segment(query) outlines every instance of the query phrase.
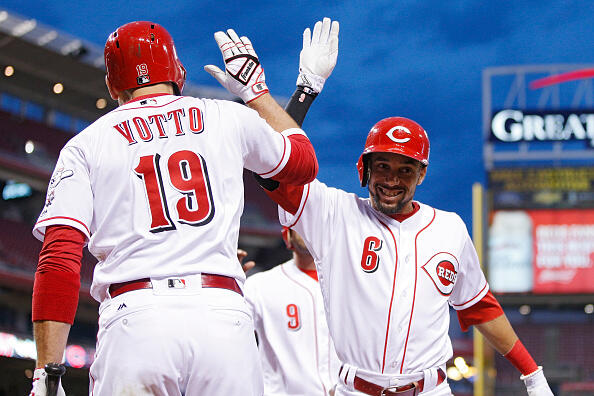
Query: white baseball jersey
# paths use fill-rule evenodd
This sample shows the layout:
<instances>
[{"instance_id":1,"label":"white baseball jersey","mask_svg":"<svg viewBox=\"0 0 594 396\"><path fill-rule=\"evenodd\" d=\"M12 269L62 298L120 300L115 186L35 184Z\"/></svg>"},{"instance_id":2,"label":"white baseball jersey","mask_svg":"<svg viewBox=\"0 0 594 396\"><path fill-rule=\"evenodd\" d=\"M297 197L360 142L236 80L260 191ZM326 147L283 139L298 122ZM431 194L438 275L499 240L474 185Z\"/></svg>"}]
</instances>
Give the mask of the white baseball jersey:
<instances>
[{"instance_id":1,"label":"white baseball jersey","mask_svg":"<svg viewBox=\"0 0 594 396\"><path fill-rule=\"evenodd\" d=\"M247 279L245 286L245 295L252 312L255 327L259 341L259 349L264 377L264 392L266 396L278 395L327 396L337 382L340 364L328 331L320 287L316 281L297 267L293 259L268 271L255 274Z\"/></svg>"},{"instance_id":2,"label":"white baseball jersey","mask_svg":"<svg viewBox=\"0 0 594 396\"><path fill-rule=\"evenodd\" d=\"M99 301L104 301L109 284L151 277L180 276L204 272L235 277L241 285L246 278L236 257L240 219L243 208L243 167L266 177L272 177L283 169L291 153L290 134L303 133L300 129L290 129L281 134L273 130L255 111L234 102L167 95L149 95L127 103L102 117L69 141L62 150L49 185L46 203L33 231L36 237L42 241L46 226L58 224L71 226L83 232L89 239L89 250L99 260L94 272L91 295Z\"/></svg>"},{"instance_id":3,"label":"white baseball jersey","mask_svg":"<svg viewBox=\"0 0 594 396\"><path fill-rule=\"evenodd\" d=\"M316 180L304 187L298 212L294 215L279 208L279 216L282 224L293 228L302 236L315 260L324 301L329 328L340 360L356 367L376 373L394 375L418 373L426 369L442 366L452 357L452 347L448 334L449 318L448 305L458 310L468 308L480 300L488 291L488 286L479 264L475 250L465 225L458 215L421 204L419 211L401 223L373 209L369 200L329 187Z\"/></svg>"}]
</instances>

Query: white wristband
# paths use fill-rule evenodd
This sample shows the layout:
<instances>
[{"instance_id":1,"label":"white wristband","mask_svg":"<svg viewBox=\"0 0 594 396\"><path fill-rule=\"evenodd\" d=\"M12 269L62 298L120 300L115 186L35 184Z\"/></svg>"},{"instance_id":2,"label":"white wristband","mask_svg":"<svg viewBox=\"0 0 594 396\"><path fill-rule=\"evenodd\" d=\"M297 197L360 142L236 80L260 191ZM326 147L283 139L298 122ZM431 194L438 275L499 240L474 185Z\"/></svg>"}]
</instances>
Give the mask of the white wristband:
<instances>
[{"instance_id":1,"label":"white wristband","mask_svg":"<svg viewBox=\"0 0 594 396\"><path fill-rule=\"evenodd\" d=\"M319 94L322 90L326 79L320 76L313 74L302 72L300 72L297 79L296 86L305 86L311 88L315 92Z\"/></svg>"},{"instance_id":2,"label":"white wristband","mask_svg":"<svg viewBox=\"0 0 594 396\"><path fill-rule=\"evenodd\" d=\"M520 379L524 382L529 396L554 396L549 386L544 374L542 366L538 366L538 369L532 373L525 375L520 376Z\"/></svg>"}]
</instances>

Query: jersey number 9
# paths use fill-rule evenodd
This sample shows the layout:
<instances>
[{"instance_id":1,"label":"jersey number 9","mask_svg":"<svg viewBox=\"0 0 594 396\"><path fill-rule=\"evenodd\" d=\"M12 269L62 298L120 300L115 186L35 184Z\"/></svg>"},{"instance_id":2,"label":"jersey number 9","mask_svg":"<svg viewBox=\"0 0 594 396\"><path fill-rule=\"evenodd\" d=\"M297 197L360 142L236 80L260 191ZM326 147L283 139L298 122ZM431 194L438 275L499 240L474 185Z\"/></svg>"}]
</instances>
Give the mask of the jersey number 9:
<instances>
[{"instance_id":1,"label":"jersey number 9","mask_svg":"<svg viewBox=\"0 0 594 396\"><path fill-rule=\"evenodd\" d=\"M288 322L288 328L291 330L296 331L300 329L301 325L300 320L299 309L297 305L295 304L288 304L286 308L286 313L290 320Z\"/></svg>"}]
</instances>

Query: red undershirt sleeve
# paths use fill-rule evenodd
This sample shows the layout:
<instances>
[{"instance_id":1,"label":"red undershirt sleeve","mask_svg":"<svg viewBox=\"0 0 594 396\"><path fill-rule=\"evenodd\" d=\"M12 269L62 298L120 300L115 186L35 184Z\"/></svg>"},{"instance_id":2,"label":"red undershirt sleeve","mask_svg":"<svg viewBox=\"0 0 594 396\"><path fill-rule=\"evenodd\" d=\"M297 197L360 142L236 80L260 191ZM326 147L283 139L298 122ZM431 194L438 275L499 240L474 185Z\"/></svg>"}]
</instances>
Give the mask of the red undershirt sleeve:
<instances>
[{"instance_id":1,"label":"red undershirt sleeve","mask_svg":"<svg viewBox=\"0 0 594 396\"><path fill-rule=\"evenodd\" d=\"M318 164L314 149L309 140L306 136L298 134L287 136L291 143L291 153L287 162L281 171L272 178L276 181L296 186L307 184L314 180L318 172Z\"/></svg>"},{"instance_id":2,"label":"red undershirt sleeve","mask_svg":"<svg viewBox=\"0 0 594 396\"><path fill-rule=\"evenodd\" d=\"M281 183L274 191L269 191L264 189L267 195L276 203L280 206L286 211L294 215L296 214L299 208L302 197L304 186L293 186Z\"/></svg>"},{"instance_id":3,"label":"red undershirt sleeve","mask_svg":"<svg viewBox=\"0 0 594 396\"><path fill-rule=\"evenodd\" d=\"M469 327L473 325L487 322L496 318L504 314L504 313L500 305L490 291L480 300L480 301L470 307L463 310L456 311L461 328L464 332L468 331Z\"/></svg>"},{"instance_id":4,"label":"red undershirt sleeve","mask_svg":"<svg viewBox=\"0 0 594 396\"><path fill-rule=\"evenodd\" d=\"M78 302L78 296L80 288L80 272L82 253L86 238L83 233L70 226L57 225L47 227L36 273L33 290L32 315L32 321L49 320L73 324Z\"/></svg>"}]
</instances>

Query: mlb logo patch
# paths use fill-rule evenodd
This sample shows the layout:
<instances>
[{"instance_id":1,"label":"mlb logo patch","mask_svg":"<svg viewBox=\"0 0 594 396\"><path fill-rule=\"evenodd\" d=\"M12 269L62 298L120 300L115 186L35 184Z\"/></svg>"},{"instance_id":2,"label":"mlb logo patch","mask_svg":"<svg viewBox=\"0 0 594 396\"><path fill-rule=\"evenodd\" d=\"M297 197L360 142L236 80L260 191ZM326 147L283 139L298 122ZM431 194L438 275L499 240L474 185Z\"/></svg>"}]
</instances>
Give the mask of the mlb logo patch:
<instances>
[{"instance_id":1,"label":"mlb logo patch","mask_svg":"<svg viewBox=\"0 0 594 396\"><path fill-rule=\"evenodd\" d=\"M145 75L137 77L137 84L139 85L146 84L150 82L150 77L148 75Z\"/></svg>"},{"instance_id":2,"label":"mlb logo patch","mask_svg":"<svg viewBox=\"0 0 594 396\"><path fill-rule=\"evenodd\" d=\"M168 279L168 287L171 288L182 289L186 287L185 279L179 278L172 278Z\"/></svg>"}]
</instances>

